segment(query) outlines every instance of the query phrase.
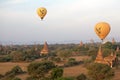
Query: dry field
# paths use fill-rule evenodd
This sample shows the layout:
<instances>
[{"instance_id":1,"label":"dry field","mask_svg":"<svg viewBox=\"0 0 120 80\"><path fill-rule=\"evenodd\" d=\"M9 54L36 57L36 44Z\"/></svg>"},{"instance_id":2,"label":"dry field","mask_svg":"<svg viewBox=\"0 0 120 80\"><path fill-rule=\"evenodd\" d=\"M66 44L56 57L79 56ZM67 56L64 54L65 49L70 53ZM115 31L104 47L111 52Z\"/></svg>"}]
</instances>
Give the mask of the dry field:
<instances>
[{"instance_id":1,"label":"dry field","mask_svg":"<svg viewBox=\"0 0 120 80\"><path fill-rule=\"evenodd\" d=\"M64 72L63 76L68 76L66 77L73 76L77 76L82 73L87 74L87 72L86 68L82 65L77 65L79 66L76 66L64 68ZM12 69L13 67L17 65L21 67L23 71L27 71L27 65L28 67L29 63L21 63L23 62L19 63L7 62L3 63L0 63L0 74L4 74L3 75L8 71ZM116 70L115 71L115 76L114 80L120 80L120 69ZM90 58L87 56L77 56L72 58L76 58L77 61L81 61L82 60ZM28 75L27 73L23 74L16 76L20 78L23 80L25 80L25 78L29 76ZM34 61L38 62L36 61L41 61L41 59L39 59ZM63 64L59 64L57 65L61 65Z\"/></svg>"},{"instance_id":2,"label":"dry field","mask_svg":"<svg viewBox=\"0 0 120 80\"><path fill-rule=\"evenodd\" d=\"M19 66L20 66L23 71L27 71L27 67L29 63L19 63L7 62L3 62L5 63L0 63L0 74L4 74L3 75L8 71L10 71L13 67L18 65Z\"/></svg>"},{"instance_id":3,"label":"dry field","mask_svg":"<svg viewBox=\"0 0 120 80\"><path fill-rule=\"evenodd\" d=\"M72 67L64 68L64 71L63 76L67 77L71 76L75 77L73 76L77 76L81 74L82 73L87 74L87 72L86 68L83 67L83 65L80 65Z\"/></svg>"}]
</instances>

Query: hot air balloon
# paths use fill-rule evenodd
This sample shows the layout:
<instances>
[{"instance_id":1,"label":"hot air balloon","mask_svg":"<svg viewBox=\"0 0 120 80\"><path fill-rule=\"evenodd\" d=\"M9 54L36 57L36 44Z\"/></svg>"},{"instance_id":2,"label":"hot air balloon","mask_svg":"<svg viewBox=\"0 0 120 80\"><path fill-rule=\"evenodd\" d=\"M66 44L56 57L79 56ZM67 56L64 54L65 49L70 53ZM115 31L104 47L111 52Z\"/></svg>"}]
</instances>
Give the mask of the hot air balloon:
<instances>
[{"instance_id":1,"label":"hot air balloon","mask_svg":"<svg viewBox=\"0 0 120 80\"><path fill-rule=\"evenodd\" d=\"M101 40L105 39L105 37L109 34L110 30L110 25L108 23L104 22L100 22L96 24L94 29L96 33Z\"/></svg>"},{"instance_id":2,"label":"hot air balloon","mask_svg":"<svg viewBox=\"0 0 120 80\"><path fill-rule=\"evenodd\" d=\"M45 16L47 13L47 12L46 8L42 7L41 7L37 9L37 13L38 15L41 19L42 20Z\"/></svg>"}]
</instances>

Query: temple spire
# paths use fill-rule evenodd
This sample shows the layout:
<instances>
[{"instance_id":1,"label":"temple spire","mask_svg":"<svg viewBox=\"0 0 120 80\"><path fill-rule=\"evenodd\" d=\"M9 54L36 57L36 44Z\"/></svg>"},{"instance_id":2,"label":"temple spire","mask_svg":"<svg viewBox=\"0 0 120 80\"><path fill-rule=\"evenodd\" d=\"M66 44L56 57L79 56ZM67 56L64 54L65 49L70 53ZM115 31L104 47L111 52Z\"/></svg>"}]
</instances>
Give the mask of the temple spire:
<instances>
[{"instance_id":1,"label":"temple spire","mask_svg":"<svg viewBox=\"0 0 120 80\"><path fill-rule=\"evenodd\" d=\"M112 42L112 44L115 44L115 39L113 37Z\"/></svg>"},{"instance_id":2,"label":"temple spire","mask_svg":"<svg viewBox=\"0 0 120 80\"><path fill-rule=\"evenodd\" d=\"M103 61L104 59L103 60L103 55L102 50L100 45L99 49L95 62L99 62L98 63Z\"/></svg>"},{"instance_id":3,"label":"temple spire","mask_svg":"<svg viewBox=\"0 0 120 80\"><path fill-rule=\"evenodd\" d=\"M113 52L111 52L111 56L114 56Z\"/></svg>"},{"instance_id":4,"label":"temple spire","mask_svg":"<svg viewBox=\"0 0 120 80\"><path fill-rule=\"evenodd\" d=\"M119 52L119 46L117 46L116 52Z\"/></svg>"},{"instance_id":5,"label":"temple spire","mask_svg":"<svg viewBox=\"0 0 120 80\"><path fill-rule=\"evenodd\" d=\"M83 46L83 42L81 40L80 44L81 48Z\"/></svg>"},{"instance_id":6,"label":"temple spire","mask_svg":"<svg viewBox=\"0 0 120 80\"><path fill-rule=\"evenodd\" d=\"M41 54L48 54L49 53L48 46L47 42L45 41L43 49L41 50Z\"/></svg>"}]
</instances>

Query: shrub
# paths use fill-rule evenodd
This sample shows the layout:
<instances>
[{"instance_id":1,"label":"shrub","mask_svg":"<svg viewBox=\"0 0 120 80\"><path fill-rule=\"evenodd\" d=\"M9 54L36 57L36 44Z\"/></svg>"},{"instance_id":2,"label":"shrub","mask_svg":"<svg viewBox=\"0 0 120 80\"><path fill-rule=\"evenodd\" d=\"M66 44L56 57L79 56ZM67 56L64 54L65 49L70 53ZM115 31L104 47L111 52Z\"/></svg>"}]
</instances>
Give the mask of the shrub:
<instances>
[{"instance_id":1,"label":"shrub","mask_svg":"<svg viewBox=\"0 0 120 80\"><path fill-rule=\"evenodd\" d=\"M51 72L51 77L52 79L56 79L60 77L62 77L63 73L63 69L61 68L53 68Z\"/></svg>"},{"instance_id":2,"label":"shrub","mask_svg":"<svg viewBox=\"0 0 120 80\"><path fill-rule=\"evenodd\" d=\"M81 74L75 78L77 79L75 80L86 80L87 79L86 75L82 74Z\"/></svg>"},{"instance_id":3,"label":"shrub","mask_svg":"<svg viewBox=\"0 0 120 80\"><path fill-rule=\"evenodd\" d=\"M20 78L16 77L11 80L22 80Z\"/></svg>"},{"instance_id":4,"label":"shrub","mask_svg":"<svg viewBox=\"0 0 120 80\"><path fill-rule=\"evenodd\" d=\"M50 72L48 71L55 67L55 64L53 62L47 61L43 61L45 62L37 62L29 64L28 69L28 73L32 76L30 77L39 78L37 79L44 77L46 73Z\"/></svg>"},{"instance_id":5,"label":"shrub","mask_svg":"<svg viewBox=\"0 0 120 80\"><path fill-rule=\"evenodd\" d=\"M54 80L75 80L73 78L69 77L63 77L59 78Z\"/></svg>"},{"instance_id":6,"label":"shrub","mask_svg":"<svg viewBox=\"0 0 120 80\"><path fill-rule=\"evenodd\" d=\"M76 61L74 58L70 58L66 64L64 66L66 67L78 65L80 62Z\"/></svg>"},{"instance_id":7,"label":"shrub","mask_svg":"<svg viewBox=\"0 0 120 80\"><path fill-rule=\"evenodd\" d=\"M0 75L0 79L4 77L1 73Z\"/></svg>"},{"instance_id":8,"label":"shrub","mask_svg":"<svg viewBox=\"0 0 120 80\"><path fill-rule=\"evenodd\" d=\"M88 74L92 80L106 80L107 78L107 80L111 79L114 75L114 72L110 66L103 64L98 63L95 63L91 64L88 68Z\"/></svg>"},{"instance_id":9,"label":"shrub","mask_svg":"<svg viewBox=\"0 0 120 80\"><path fill-rule=\"evenodd\" d=\"M14 74L15 75L23 73L22 69L18 66L16 66L12 68L11 71L6 72L5 75Z\"/></svg>"}]
</instances>

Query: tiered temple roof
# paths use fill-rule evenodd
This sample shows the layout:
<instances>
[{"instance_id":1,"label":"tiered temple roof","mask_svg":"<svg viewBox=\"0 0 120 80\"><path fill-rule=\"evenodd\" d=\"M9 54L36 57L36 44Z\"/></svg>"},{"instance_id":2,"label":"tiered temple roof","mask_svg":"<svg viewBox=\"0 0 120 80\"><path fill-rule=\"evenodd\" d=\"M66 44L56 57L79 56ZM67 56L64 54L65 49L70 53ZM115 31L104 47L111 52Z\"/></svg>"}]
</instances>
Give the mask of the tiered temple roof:
<instances>
[{"instance_id":1,"label":"tiered temple roof","mask_svg":"<svg viewBox=\"0 0 120 80\"><path fill-rule=\"evenodd\" d=\"M113 54L112 52L111 55L103 58L103 53L101 47L102 46L100 46L97 56L95 62L98 63L106 64L110 66L111 67L113 67L113 63L114 65L116 61L117 56L116 58L116 53Z\"/></svg>"},{"instance_id":2,"label":"tiered temple roof","mask_svg":"<svg viewBox=\"0 0 120 80\"><path fill-rule=\"evenodd\" d=\"M112 40L112 44L115 44L116 42L114 38Z\"/></svg>"},{"instance_id":3,"label":"tiered temple roof","mask_svg":"<svg viewBox=\"0 0 120 80\"><path fill-rule=\"evenodd\" d=\"M119 52L120 50L119 51L119 46L117 46L116 52Z\"/></svg>"},{"instance_id":4,"label":"tiered temple roof","mask_svg":"<svg viewBox=\"0 0 120 80\"><path fill-rule=\"evenodd\" d=\"M49 53L47 41L46 43L45 41L43 49L41 50L41 54L48 54Z\"/></svg>"},{"instance_id":5,"label":"tiered temple roof","mask_svg":"<svg viewBox=\"0 0 120 80\"><path fill-rule=\"evenodd\" d=\"M80 45L82 47L84 45L82 41L81 40Z\"/></svg>"},{"instance_id":6,"label":"tiered temple roof","mask_svg":"<svg viewBox=\"0 0 120 80\"><path fill-rule=\"evenodd\" d=\"M95 62L100 63L107 64L104 59L103 56L102 50L100 45L99 49Z\"/></svg>"}]
</instances>

